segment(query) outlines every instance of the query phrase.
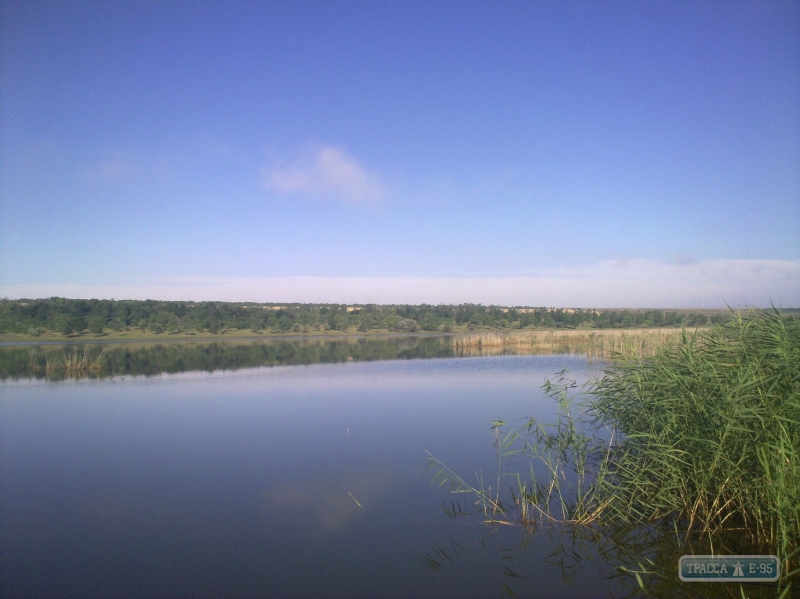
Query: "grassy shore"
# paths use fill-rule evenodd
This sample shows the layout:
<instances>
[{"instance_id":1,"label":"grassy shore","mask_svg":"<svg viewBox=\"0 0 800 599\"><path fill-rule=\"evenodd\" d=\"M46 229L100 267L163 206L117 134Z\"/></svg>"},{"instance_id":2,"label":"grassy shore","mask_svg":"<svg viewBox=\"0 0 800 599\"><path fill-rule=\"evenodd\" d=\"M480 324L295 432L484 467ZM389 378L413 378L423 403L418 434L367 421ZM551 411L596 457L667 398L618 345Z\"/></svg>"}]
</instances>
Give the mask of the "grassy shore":
<instances>
[{"instance_id":1,"label":"grassy shore","mask_svg":"<svg viewBox=\"0 0 800 599\"><path fill-rule=\"evenodd\" d=\"M95 334L85 331L78 334L66 335L52 331L45 331L36 336L16 333L0 333L0 342L10 344L26 344L40 342L69 344L119 342L210 341L260 339L281 339L303 337L329 337L333 338L354 337L452 335L460 338L456 346L467 352L481 347L484 353L479 355L490 355L492 349L502 348L507 353L529 346L540 347L544 352L551 348L557 353L568 353L572 347L588 346L612 350L623 349L631 342L641 342L646 340L671 339L679 332L680 328L580 329L536 329L508 330L489 328L470 328L462 326L446 331L403 333L386 329L372 329L368 331L359 331L355 326L345 330L318 330L310 328L299 331L271 332L256 332L245 329L231 329L215 334L208 331L187 331L176 333L157 333L145 329L131 328L121 331L106 330L101 334Z\"/></svg>"},{"instance_id":2,"label":"grassy shore","mask_svg":"<svg viewBox=\"0 0 800 599\"><path fill-rule=\"evenodd\" d=\"M578 354L596 358L606 358L616 355L652 355L663 343L678 341L682 329L670 328L651 329L543 330L508 333L486 332L472 332L455 336L453 342L460 356L474 355L479 356L506 354Z\"/></svg>"}]
</instances>

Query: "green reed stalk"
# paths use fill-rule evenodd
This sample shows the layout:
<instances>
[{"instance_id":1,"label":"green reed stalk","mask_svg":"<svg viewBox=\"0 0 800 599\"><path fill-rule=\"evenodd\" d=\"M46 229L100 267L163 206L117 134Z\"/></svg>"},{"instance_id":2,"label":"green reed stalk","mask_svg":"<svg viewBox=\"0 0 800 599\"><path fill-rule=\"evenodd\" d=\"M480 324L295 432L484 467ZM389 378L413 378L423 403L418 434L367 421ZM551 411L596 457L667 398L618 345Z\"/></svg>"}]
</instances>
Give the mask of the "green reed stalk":
<instances>
[{"instance_id":1,"label":"green reed stalk","mask_svg":"<svg viewBox=\"0 0 800 599\"><path fill-rule=\"evenodd\" d=\"M640 353L617 353L613 364L592 387L578 414L570 396L575 385L561 373L555 384L547 382L543 390L558 402L557 422L546 426L531 420L519 430L500 434L505 422L493 422L498 446L499 470L513 459L524 458L532 463L529 476L513 471L501 473L514 479L509 501L466 483L431 455L431 465L439 470L433 480L454 484L456 492L476 494L484 507L491 507L512 522L527 524L537 521L608 524L630 526L665 524L681 536L700 531L709 538L732 530L753 547L765 548L783 557L781 590L788 591L800 573L800 338L800 318L786 318L776 310L737 315L726 324L692 334L683 331L679 338L654 347L642 343ZM604 426L611 435L598 435Z\"/></svg>"},{"instance_id":2,"label":"green reed stalk","mask_svg":"<svg viewBox=\"0 0 800 599\"><path fill-rule=\"evenodd\" d=\"M667 519L686 531L698 530L710 534L738 528L755 545L767 545L779 555L790 556L800 544L800 319L782 317L778 311L755 311L745 317L737 316L730 322L697 335L684 334L678 343L664 346L652 358L620 359L593 388L593 407L601 421L613 423L622 440L614 447L606 474L596 480L596 496L610 499L605 506L605 516L634 524ZM783 572L793 569L787 556Z\"/></svg>"},{"instance_id":3,"label":"green reed stalk","mask_svg":"<svg viewBox=\"0 0 800 599\"><path fill-rule=\"evenodd\" d=\"M758 538L767 539L785 548L792 536L796 542L800 525L800 320L782 318L778 312L755 312L745 318L738 316L727 324L698 335L684 334L679 343L663 347L652 359L621 359L593 389L593 407L602 421L611 422L624 437L614 451L611 472L597 484L616 499L612 508L617 516L650 520L670 516L705 531L730 526L741 526Z\"/></svg>"}]
</instances>

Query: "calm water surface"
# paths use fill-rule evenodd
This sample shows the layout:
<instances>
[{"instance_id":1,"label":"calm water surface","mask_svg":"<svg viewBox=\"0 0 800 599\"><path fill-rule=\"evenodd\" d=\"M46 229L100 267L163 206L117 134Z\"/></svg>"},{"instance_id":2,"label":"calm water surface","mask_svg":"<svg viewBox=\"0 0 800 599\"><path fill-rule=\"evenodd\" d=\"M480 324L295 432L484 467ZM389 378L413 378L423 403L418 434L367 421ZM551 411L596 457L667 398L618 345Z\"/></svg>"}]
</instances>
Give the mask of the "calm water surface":
<instances>
[{"instance_id":1,"label":"calm water surface","mask_svg":"<svg viewBox=\"0 0 800 599\"><path fill-rule=\"evenodd\" d=\"M566 582L559 567L544 560L560 542L558 535L541 534L529 539L518 527L495 531L483 525L449 520L438 505L448 498L447 490L430 485L431 472L422 472L427 450L470 479L479 467L486 473L497 472L488 420L535 416L547 421L554 407L539 388L545 378L564 368L586 380L599 366L570 356L501 356L497 357L340 363L49 382L25 379L0 383L0 491L2 499L2 596L11 597L487 597L504 595L504 583L523 596L536 591L550 597L599 597L625 594L601 563L584 562ZM446 549L453 560L434 572L422 560L437 546ZM509 564L526 579L511 578L502 568ZM454 540L465 550L452 552Z\"/></svg>"}]
</instances>

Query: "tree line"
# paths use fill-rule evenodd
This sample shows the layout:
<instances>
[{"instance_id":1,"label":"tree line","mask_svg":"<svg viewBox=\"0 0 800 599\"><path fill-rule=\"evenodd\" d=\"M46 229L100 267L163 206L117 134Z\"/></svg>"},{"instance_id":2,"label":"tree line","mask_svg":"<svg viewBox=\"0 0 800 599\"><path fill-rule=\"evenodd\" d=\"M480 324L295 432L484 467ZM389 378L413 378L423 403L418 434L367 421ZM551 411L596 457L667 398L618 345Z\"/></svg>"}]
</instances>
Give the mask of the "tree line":
<instances>
[{"instance_id":1,"label":"tree line","mask_svg":"<svg viewBox=\"0 0 800 599\"><path fill-rule=\"evenodd\" d=\"M183 302L177 301L72 299L54 297L45 299L0 300L0 332L37 335L55 331L69 337L88 333L101 335L110 330L119 332L134 329L156 333L203 333L218 334L234 330L249 330L256 334L285 332L306 333L328 330L346 331L439 332L483 329L578 328L615 328L685 326L700 326L727 321L731 315L727 311L711 314L671 310L612 310L533 308L520 308L473 304L449 305L400 305L276 304L219 302Z\"/></svg>"}]
</instances>

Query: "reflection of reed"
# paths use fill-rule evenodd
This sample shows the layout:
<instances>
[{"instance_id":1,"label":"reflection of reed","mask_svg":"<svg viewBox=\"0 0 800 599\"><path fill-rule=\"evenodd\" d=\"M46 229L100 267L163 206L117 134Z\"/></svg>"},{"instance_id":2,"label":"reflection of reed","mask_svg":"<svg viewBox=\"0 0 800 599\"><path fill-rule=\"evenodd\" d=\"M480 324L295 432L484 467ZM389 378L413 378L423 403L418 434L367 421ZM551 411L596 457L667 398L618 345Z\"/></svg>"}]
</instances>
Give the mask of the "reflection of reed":
<instances>
[{"instance_id":1,"label":"reflection of reed","mask_svg":"<svg viewBox=\"0 0 800 599\"><path fill-rule=\"evenodd\" d=\"M678 340L681 333L679 329L646 329L642 330L594 330L536 331L520 333L477 333L453 337L453 345L456 354L460 356L488 356L506 354L579 354L591 357L609 357L615 354L630 355L653 355L657 347L663 343Z\"/></svg>"},{"instance_id":2,"label":"reflection of reed","mask_svg":"<svg viewBox=\"0 0 800 599\"><path fill-rule=\"evenodd\" d=\"M87 349L80 353L74 349L71 353L65 351L60 355L48 355L45 359L45 377L49 380L56 380L64 378L83 378L90 375L97 376L102 375L105 363L104 351L92 357ZM38 367L32 359L31 374L38 372Z\"/></svg>"},{"instance_id":3,"label":"reflection of reed","mask_svg":"<svg viewBox=\"0 0 800 599\"><path fill-rule=\"evenodd\" d=\"M425 336L275 339L268 341L197 343L193 342L125 344L85 347L0 348L0 378L33 377L51 380L111 375L151 375L167 372L230 370L252 367L382 360L490 356L512 354L582 354L591 357L607 357L614 352L627 353L638 351L650 355L656 343L678 337L679 331L663 329L644 330L581 330L496 332Z\"/></svg>"}]
</instances>

